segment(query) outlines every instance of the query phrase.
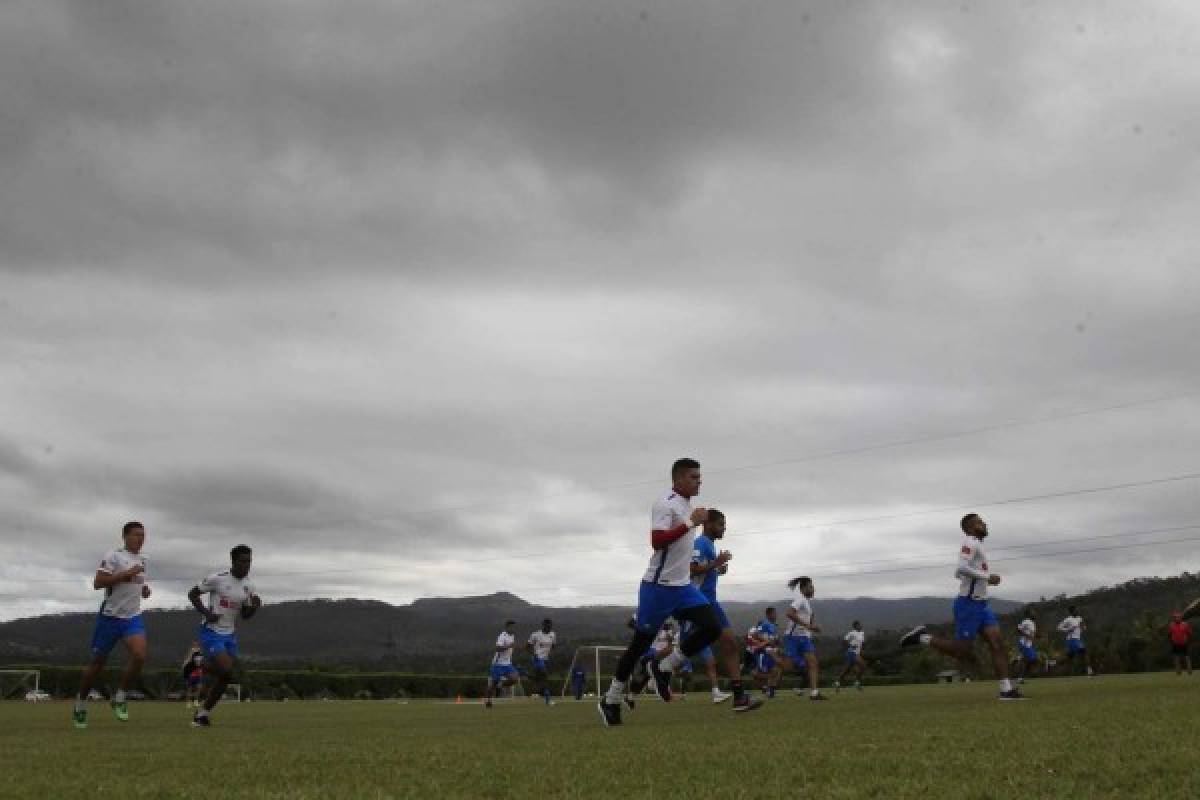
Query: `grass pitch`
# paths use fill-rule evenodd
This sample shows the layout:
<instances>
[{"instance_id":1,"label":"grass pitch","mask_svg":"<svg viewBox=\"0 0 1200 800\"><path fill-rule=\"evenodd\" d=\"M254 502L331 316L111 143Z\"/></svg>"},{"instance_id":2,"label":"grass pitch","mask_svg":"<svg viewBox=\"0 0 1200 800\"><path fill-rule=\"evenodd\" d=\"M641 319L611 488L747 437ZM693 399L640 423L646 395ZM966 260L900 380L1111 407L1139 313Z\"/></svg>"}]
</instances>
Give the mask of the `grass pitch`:
<instances>
[{"instance_id":1,"label":"grass pitch","mask_svg":"<svg viewBox=\"0 0 1200 800\"><path fill-rule=\"evenodd\" d=\"M1200 679L1160 674L1032 681L1027 702L995 702L995 683L844 690L822 705L783 695L758 712L736 716L701 693L669 705L645 698L621 728L604 729L593 701L561 701L551 709L534 700L504 701L488 712L477 704L366 701L229 704L217 708L212 730L192 729L183 704L130 704L131 722L118 723L103 703L92 704L89 730L72 729L69 703L0 703L0 750L4 761L0 797L29 798L423 798L706 798L1141 798L1197 797L1200 785L1192 750L1200 740Z\"/></svg>"}]
</instances>

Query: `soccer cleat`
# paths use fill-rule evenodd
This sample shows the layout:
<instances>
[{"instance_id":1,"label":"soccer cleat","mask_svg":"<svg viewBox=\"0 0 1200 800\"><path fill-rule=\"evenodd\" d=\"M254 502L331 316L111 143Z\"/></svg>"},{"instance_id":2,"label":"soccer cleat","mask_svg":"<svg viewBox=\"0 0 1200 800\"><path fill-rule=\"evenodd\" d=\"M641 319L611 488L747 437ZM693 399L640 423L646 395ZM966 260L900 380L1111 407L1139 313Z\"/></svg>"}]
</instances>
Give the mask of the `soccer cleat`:
<instances>
[{"instance_id":1,"label":"soccer cleat","mask_svg":"<svg viewBox=\"0 0 1200 800\"><path fill-rule=\"evenodd\" d=\"M810 695L809 699L813 702L826 701L829 699L820 693L816 695Z\"/></svg>"},{"instance_id":2,"label":"soccer cleat","mask_svg":"<svg viewBox=\"0 0 1200 800\"><path fill-rule=\"evenodd\" d=\"M620 704L609 704L602 699L598 702L597 706L605 726L610 727L622 724Z\"/></svg>"},{"instance_id":3,"label":"soccer cleat","mask_svg":"<svg viewBox=\"0 0 1200 800\"><path fill-rule=\"evenodd\" d=\"M913 629L907 633L901 638L899 643L901 647L910 647L920 644L920 637L926 634L927 630L926 626L922 625Z\"/></svg>"},{"instance_id":4,"label":"soccer cleat","mask_svg":"<svg viewBox=\"0 0 1200 800\"><path fill-rule=\"evenodd\" d=\"M670 683L670 674L659 669L658 663L654 661L650 661L647 665L647 670L650 676L650 681L655 691L663 702L670 702L672 698Z\"/></svg>"},{"instance_id":5,"label":"soccer cleat","mask_svg":"<svg viewBox=\"0 0 1200 800\"><path fill-rule=\"evenodd\" d=\"M127 702L114 702L109 703L112 709L115 717L120 721L124 722L129 720Z\"/></svg>"},{"instance_id":6,"label":"soccer cleat","mask_svg":"<svg viewBox=\"0 0 1200 800\"><path fill-rule=\"evenodd\" d=\"M748 694L743 694L740 698L735 698L732 705L733 711L738 713L756 710L762 707L763 701L757 698L752 699Z\"/></svg>"},{"instance_id":7,"label":"soccer cleat","mask_svg":"<svg viewBox=\"0 0 1200 800\"><path fill-rule=\"evenodd\" d=\"M635 710L636 704L634 695L628 693L624 695L623 699L626 705L630 711Z\"/></svg>"},{"instance_id":8,"label":"soccer cleat","mask_svg":"<svg viewBox=\"0 0 1200 800\"><path fill-rule=\"evenodd\" d=\"M1026 696L1022 695L1018 689L1014 688L1008 691L999 692L998 699L1003 700L1022 700L1027 699Z\"/></svg>"},{"instance_id":9,"label":"soccer cleat","mask_svg":"<svg viewBox=\"0 0 1200 800\"><path fill-rule=\"evenodd\" d=\"M1188 605L1181 613L1181 620L1187 620L1200 614L1200 597Z\"/></svg>"},{"instance_id":10,"label":"soccer cleat","mask_svg":"<svg viewBox=\"0 0 1200 800\"><path fill-rule=\"evenodd\" d=\"M776 688L772 686L768 686L766 694L768 699L774 699L776 695Z\"/></svg>"},{"instance_id":11,"label":"soccer cleat","mask_svg":"<svg viewBox=\"0 0 1200 800\"><path fill-rule=\"evenodd\" d=\"M74 710L72 717L73 726L77 729L86 729L88 725L86 709Z\"/></svg>"},{"instance_id":12,"label":"soccer cleat","mask_svg":"<svg viewBox=\"0 0 1200 800\"><path fill-rule=\"evenodd\" d=\"M719 690L712 693L712 700L713 704L719 704L728 700L733 696L731 693L720 692Z\"/></svg>"},{"instance_id":13,"label":"soccer cleat","mask_svg":"<svg viewBox=\"0 0 1200 800\"><path fill-rule=\"evenodd\" d=\"M211 721L207 715L201 715L197 713L193 717L191 725L197 728L211 728Z\"/></svg>"}]
</instances>

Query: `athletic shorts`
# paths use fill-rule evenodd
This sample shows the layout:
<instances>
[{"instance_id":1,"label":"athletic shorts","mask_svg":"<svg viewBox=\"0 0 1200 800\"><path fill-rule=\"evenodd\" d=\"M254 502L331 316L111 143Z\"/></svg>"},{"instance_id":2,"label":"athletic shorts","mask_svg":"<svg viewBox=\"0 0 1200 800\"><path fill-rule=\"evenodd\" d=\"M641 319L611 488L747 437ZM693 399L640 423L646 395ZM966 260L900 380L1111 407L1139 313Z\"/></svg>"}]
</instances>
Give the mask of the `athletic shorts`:
<instances>
[{"instance_id":1,"label":"athletic shorts","mask_svg":"<svg viewBox=\"0 0 1200 800\"><path fill-rule=\"evenodd\" d=\"M702 659L705 664L710 663L716 659L710 644L693 654ZM728 627L728 621L721 607L715 602L710 600L710 607L713 607L715 612L723 627ZM691 622L684 622L681 624L680 645L682 646L683 641L690 635L694 626Z\"/></svg>"},{"instance_id":2,"label":"athletic shorts","mask_svg":"<svg viewBox=\"0 0 1200 800\"><path fill-rule=\"evenodd\" d=\"M1172 655L1178 657L1189 657L1189 648L1187 644L1179 645L1181 644L1172 644Z\"/></svg>"},{"instance_id":3,"label":"athletic shorts","mask_svg":"<svg viewBox=\"0 0 1200 800\"><path fill-rule=\"evenodd\" d=\"M640 583L636 621L637 630L644 634L656 634L668 617L676 612L693 607L709 605L709 600L691 583L680 586L665 586L644 581Z\"/></svg>"},{"instance_id":4,"label":"athletic shorts","mask_svg":"<svg viewBox=\"0 0 1200 800\"><path fill-rule=\"evenodd\" d=\"M986 600L977 600L967 597L959 596L954 601L953 612L957 640L972 640L988 627L999 627L998 619L990 608Z\"/></svg>"},{"instance_id":5,"label":"athletic shorts","mask_svg":"<svg viewBox=\"0 0 1200 800\"><path fill-rule=\"evenodd\" d=\"M1019 649L1022 657L1027 663L1034 664L1039 661L1039 655L1034 647L1026 645L1019 645Z\"/></svg>"},{"instance_id":6,"label":"athletic shorts","mask_svg":"<svg viewBox=\"0 0 1200 800\"><path fill-rule=\"evenodd\" d=\"M489 674L490 678L493 683L498 683L505 678L510 676L518 678L519 674L515 667L510 664L495 664L490 666Z\"/></svg>"},{"instance_id":7,"label":"athletic shorts","mask_svg":"<svg viewBox=\"0 0 1200 800\"><path fill-rule=\"evenodd\" d=\"M547 673L547 665L545 660L535 656L532 660L533 669L535 673Z\"/></svg>"},{"instance_id":8,"label":"athletic shorts","mask_svg":"<svg viewBox=\"0 0 1200 800\"><path fill-rule=\"evenodd\" d=\"M98 614L91 643L91 651L93 656L106 655L111 652L116 643L128 637L139 635L144 636L146 632L141 614L126 619L102 614Z\"/></svg>"},{"instance_id":9,"label":"athletic shorts","mask_svg":"<svg viewBox=\"0 0 1200 800\"><path fill-rule=\"evenodd\" d=\"M784 656L792 660L803 660L805 655L810 653L815 655L815 647L811 637L805 636L785 636L782 638L783 652Z\"/></svg>"},{"instance_id":10,"label":"athletic shorts","mask_svg":"<svg viewBox=\"0 0 1200 800\"><path fill-rule=\"evenodd\" d=\"M1068 655L1083 654L1087 649L1081 639L1072 638L1067 640Z\"/></svg>"},{"instance_id":11,"label":"athletic shorts","mask_svg":"<svg viewBox=\"0 0 1200 800\"><path fill-rule=\"evenodd\" d=\"M228 654L232 659L237 659L239 654L236 633L226 634L218 633L202 625L198 630L197 638L205 655L212 658L223 652Z\"/></svg>"},{"instance_id":12,"label":"athletic shorts","mask_svg":"<svg viewBox=\"0 0 1200 800\"><path fill-rule=\"evenodd\" d=\"M849 649L845 652L845 661L848 666L852 666L857 664L859 659L859 652L855 650Z\"/></svg>"},{"instance_id":13,"label":"athletic shorts","mask_svg":"<svg viewBox=\"0 0 1200 800\"><path fill-rule=\"evenodd\" d=\"M760 673L769 673L775 669L776 663L772 655L764 650L761 650L755 655L754 660L755 670Z\"/></svg>"}]
</instances>

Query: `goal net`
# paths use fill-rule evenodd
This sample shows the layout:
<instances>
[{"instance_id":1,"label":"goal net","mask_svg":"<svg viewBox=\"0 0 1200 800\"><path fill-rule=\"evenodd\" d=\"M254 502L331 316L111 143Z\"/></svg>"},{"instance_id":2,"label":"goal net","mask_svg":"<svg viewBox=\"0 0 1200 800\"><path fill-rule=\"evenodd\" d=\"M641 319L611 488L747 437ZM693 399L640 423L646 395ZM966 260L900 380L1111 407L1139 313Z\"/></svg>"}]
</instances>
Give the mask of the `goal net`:
<instances>
[{"instance_id":1,"label":"goal net","mask_svg":"<svg viewBox=\"0 0 1200 800\"><path fill-rule=\"evenodd\" d=\"M575 691L573 677L579 669L583 675L582 691L586 693L595 692L597 697L607 691L608 685L615 673L617 664L626 648L622 646L586 645L577 648L574 655L564 683L561 695L565 697L573 695Z\"/></svg>"},{"instance_id":2,"label":"goal net","mask_svg":"<svg viewBox=\"0 0 1200 800\"><path fill-rule=\"evenodd\" d=\"M32 692L33 699L41 699L40 692L40 670L4 669L0 669L0 699L24 699L27 694Z\"/></svg>"}]
</instances>

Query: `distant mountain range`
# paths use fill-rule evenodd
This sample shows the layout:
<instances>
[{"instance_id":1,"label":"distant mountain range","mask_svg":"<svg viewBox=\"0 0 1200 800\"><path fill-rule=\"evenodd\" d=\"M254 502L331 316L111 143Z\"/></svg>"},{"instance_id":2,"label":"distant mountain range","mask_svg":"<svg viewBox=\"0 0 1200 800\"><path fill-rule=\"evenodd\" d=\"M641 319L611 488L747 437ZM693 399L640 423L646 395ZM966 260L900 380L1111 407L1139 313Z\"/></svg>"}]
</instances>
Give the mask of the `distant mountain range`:
<instances>
[{"instance_id":1,"label":"distant mountain range","mask_svg":"<svg viewBox=\"0 0 1200 800\"><path fill-rule=\"evenodd\" d=\"M477 672L489 657L495 637L508 617L517 621L518 640L522 642L547 616L553 620L560 641L554 662L569 660L577 644L623 644L629 636L625 623L634 609L625 606L547 607L531 604L513 594L501 593L478 597L421 599L399 607L375 600L307 600L267 605L257 617L239 624L243 657L261 667L331 667L432 672ZM0 622L0 664L82 664L87 660L94 613L67 613ZM859 618L868 632L894 631L920 623L942 623L951 620L951 603L946 597L822 599L813 600L817 619L829 636L839 637ZM145 612L152 666L179 663L193 638L198 618L192 610L154 610ZM736 630L745 631L760 618L767 603L728 602L723 604ZM999 614L1018 608L1019 603L998 599L991 602ZM781 615L787 600L774 601Z\"/></svg>"}]
</instances>

